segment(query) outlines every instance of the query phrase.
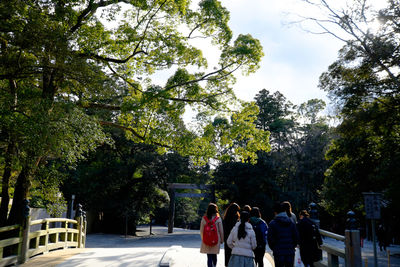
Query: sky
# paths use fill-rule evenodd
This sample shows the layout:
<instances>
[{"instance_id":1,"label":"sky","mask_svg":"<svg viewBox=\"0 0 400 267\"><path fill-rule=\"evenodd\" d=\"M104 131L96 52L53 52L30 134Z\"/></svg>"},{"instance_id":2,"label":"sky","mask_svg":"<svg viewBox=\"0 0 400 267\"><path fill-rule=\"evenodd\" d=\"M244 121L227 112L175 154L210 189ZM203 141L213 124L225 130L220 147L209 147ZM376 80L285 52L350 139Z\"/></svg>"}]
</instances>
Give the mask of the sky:
<instances>
[{"instance_id":1,"label":"sky","mask_svg":"<svg viewBox=\"0 0 400 267\"><path fill-rule=\"evenodd\" d=\"M265 89L271 92L279 91L290 101L294 104L300 104L314 98L322 99L329 103L326 93L318 88L319 76L337 59L338 50L345 44L329 35L319 35L308 33L295 25L290 25L291 13L305 14L309 11L297 0L221 0L222 4L230 11L231 19L229 24L235 36L248 33L261 41L265 55L262 60L260 70L248 76L237 75L238 80L234 87L236 95L241 99L251 101L260 90Z\"/></svg>"}]
</instances>

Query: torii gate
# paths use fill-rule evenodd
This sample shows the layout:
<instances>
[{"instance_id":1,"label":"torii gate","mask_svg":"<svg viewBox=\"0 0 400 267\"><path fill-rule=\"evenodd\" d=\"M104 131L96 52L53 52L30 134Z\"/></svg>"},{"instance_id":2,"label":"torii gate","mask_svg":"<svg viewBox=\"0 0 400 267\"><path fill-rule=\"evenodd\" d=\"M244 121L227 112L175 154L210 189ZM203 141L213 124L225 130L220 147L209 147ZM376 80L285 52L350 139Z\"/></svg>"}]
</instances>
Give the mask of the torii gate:
<instances>
[{"instance_id":1,"label":"torii gate","mask_svg":"<svg viewBox=\"0 0 400 267\"><path fill-rule=\"evenodd\" d=\"M204 197L211 196L211 201L215 203L215 190L213 185L196 184L174 183L173 183L168 184L168 185L170 200L169 214L168 225L168 233L173 233L174 222L175 210L175 198L178 197ZM175 190L178 189L191 189L208 190L212 191L209 193L176 193Z\"/></svg>"}]
</instances>

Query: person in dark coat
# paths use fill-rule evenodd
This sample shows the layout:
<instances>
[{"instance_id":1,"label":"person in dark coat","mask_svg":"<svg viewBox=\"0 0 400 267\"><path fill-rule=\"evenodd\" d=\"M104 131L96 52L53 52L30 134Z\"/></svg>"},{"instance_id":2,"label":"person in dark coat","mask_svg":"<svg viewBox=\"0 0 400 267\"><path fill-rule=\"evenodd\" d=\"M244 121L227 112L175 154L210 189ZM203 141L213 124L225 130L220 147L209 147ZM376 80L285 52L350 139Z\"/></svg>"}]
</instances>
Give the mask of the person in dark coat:
<instances>
[{"instance_id":1,"label":"person in dark coat","mask_svg":"<svg viewBox=\"0 0 400 267\"><path fill-rule=\"evenodd\" d=\"M377 237L380 250L381 251L382 251L382 247L385 252L387 247L386 230L383 224L379 224L378 228L377 229Z\"/></svg>"},{"instance_id":2,"label":"person in dark coat","mask_svg":"<svg viewBox=\"0 0 400 267\"><path fill-rule=\"evenodd\" d=\"M256 234L257 246L254 250L256 266L261 267L263 267L263 260L265 253L266 244L267 240L266 241L266 236L268 229L268 227L266 223L262 218L261 220L261 215L260 211L258 207L252 207L251 211L250 212L250 222L253 227L255 234Z\"/></svg>"},{"instance_id":3,"label":"person in dark coat","mask_svg":"<svg viewBox=\"0 0 400 267\"><path fill-rule=\"evenodd\" d=\"M239 205L236 203L231 203L226 210L224 214L223 223L224 234L225 242L224 248L225 258L225 266L229 266L228 265L231 255L232 249L227 246L227 240L231 231L238 221L240 217L239 213L240 209Z\"/></svg>"},{"instance_id":4,"label":"person in dark coat","mask_svg":"<svg viewBox=\"0 0 400 267\"><path fill-rule=\"evenodd\" d=\"M320 245L322 245L322 239L317 225L313 221L309 219L309 214L306 210L302 210L299 215L299 221L297 227L299 235L300 255L302 261L305 267L314 267L314 262L320 261L322 257L322 252L319 248Z\"/></svg>"},{"instance_id":5,"label":"person in dark coat","mask_svg":"<svg viewBox=\"0 0 400 267\"><path fill-rule=\"evenodd\" d=\"M274 208L276 216L269 224L267 235L267 240L269 246L273 252L275 267L293 267L294 263L295 249L298 243L298 234L296 226L289 217L288 217L282 204L277 204Z\"/></svg>"}]
</instances>

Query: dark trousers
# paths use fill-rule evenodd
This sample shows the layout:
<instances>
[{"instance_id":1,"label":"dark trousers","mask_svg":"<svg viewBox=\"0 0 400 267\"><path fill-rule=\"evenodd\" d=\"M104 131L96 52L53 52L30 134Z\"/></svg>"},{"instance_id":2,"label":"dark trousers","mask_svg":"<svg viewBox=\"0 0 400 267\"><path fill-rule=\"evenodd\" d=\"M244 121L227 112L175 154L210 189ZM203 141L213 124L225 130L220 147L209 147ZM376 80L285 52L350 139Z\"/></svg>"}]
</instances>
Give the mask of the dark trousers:
<instances>
[{"instance_id":1,"label":"dark trousers","mask_svg":"<svg viewBox=\"0 0 400 267\"><path fill-rule=\"evenodd\" d=\"M257 247L254 251L255 258L254 259L257 267L264 267L263 263L263 259L265 254L265 245L262 247Z\"/></svg>"},{"instance_id":2,"label":"dark trousers","mask_svg":"<svg viewBox=\"0 0 400 267\"><path fill-rule=\"evenodd\" d=\"M207 254L207 266L210 267L215 267L217 263L217 255L215 254Z\"/></svg>"},{"instance_id":3,"label":"dark trousers","mask_svg":"<svg viewBox=\"0 0 400 267\"><path fill-rule=\"evenodd\" d=\"M275 256L274 254L274 257L275 267L293 267L294 265L294 255L281 255Z\"/></svg>"},{"instance_id":4,"label":"dark trousers","mask_svg":"<svg viewBox=\"0 0 400 267\"><path fill-rule=\"evenodd\" d=\"M225 266L229 266L228 265L231 255L232 249L228 247L227 243L226 245L226 240L224 245L225 261Z\"/></svg>"}]
</instances>

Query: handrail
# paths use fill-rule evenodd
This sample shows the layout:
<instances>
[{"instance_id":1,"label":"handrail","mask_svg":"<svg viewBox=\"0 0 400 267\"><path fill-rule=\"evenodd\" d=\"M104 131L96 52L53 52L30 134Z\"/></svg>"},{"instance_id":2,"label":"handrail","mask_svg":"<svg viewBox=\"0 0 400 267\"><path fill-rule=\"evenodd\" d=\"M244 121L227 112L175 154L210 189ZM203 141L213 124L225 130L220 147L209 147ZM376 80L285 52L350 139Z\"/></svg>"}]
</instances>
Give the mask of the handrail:
<instances>
[{"instance_id":1,"label":"handrail","mask_svg":"<svg viewBox=\"0 0 400 267\"><path fill-rule=\"evenodd\" d=\"M10 226L1 227L0 229L0 233L3 232L11 231L19 228L21 226L19 225L12 225Z\"/></svg>"},{"instance_id":2,"label":"handrail","mask_svg":"<svg viewBox=\"0 0 400 267\"><path fill-rule=\"evenodd\" d=\"M344 242L345 240L345 236L339 235L325 230L319 229L319 231L321 235L329 237L335 239L339 241L343 241Z\"/></svg>"},{"instance_id":3,"label":"handrail","mask_svg":"<svg viewBox=\"0 0 400 267\"><path fill-rule=\"evenodd\" d=\"M31 220L31 225L35 225L44 223L49 222L64 222L76 224L78 223L77 220L70 219L64 218L43 218L45 219L40 219L32 221Z\"/></svg>"},{"instance_id":4,"label":"handrail","mask_svg":"<svg viewBox=\"0 0 400 267\"><path fill-rule=\"evenodd\" d=\"M31 221L29 216L27 216L24 223L25 227L19 225L15 225L3 227L0 228L0 233L8 238L0 240L0 267L24 262L30 257L57 249L78 248L82 248L85 246L86 230L86 220L82 217L78 217L77 220L62 218L48 218ZM41 230L31 231L31 226L35 225L41 225ZM62 223L55 225L51 223ZM16 234L15 230L18 230Z\"/></svg>"},{"instance_id":5,"label":"handrail","mask_svg":"<svg viewBox=\"0 0 400 267\"><path fill-rule=\"evenodd\" d=\"M327 264L326 264L322 262L315 263L315 267L338 267L339 265L339 257L344 259L346 258L345 251L344 249L340 248L327 244L321 244L320 249L326 252L328 261ZM339 235L325 230L319 229L320 234L323 236L327 237L332 238L339 241L345 242L345 236Z\"/></svg>"}]
</instances>

